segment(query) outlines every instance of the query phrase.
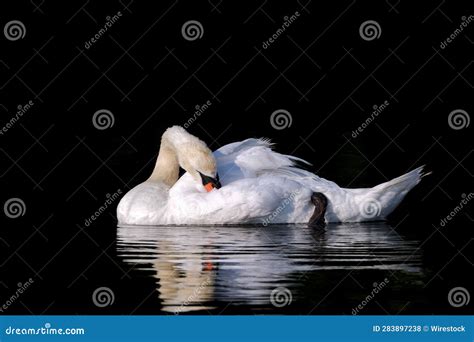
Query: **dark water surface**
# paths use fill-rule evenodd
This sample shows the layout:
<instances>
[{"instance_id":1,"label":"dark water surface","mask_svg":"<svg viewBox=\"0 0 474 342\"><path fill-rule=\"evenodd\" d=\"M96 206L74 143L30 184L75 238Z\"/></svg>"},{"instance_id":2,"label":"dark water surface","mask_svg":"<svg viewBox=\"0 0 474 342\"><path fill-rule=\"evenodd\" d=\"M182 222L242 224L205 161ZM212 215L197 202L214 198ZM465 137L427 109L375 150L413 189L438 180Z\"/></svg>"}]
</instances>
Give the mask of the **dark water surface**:
<instances>
[{"instance_id":1,"label":"dark water surface","mask_svg":"<svg viewBox=\"0 0 474 342\"><path fill-rule=\"evenodd\" d=\"M254 226L160 227L119 227L117 233L117 253L119 260L129 267L131 280L153 282L149 299L156 299L154 308L148 308L152 313L204 313L221 314L244 313L296 313L300 314L337 313L353 314L384 313L397 314L416 307L425 308L428 303L423 291L425 274L422 262L422 249L418 241L402 236L385 222L356 224L330 224L324 231L301 225Z\"/></svg>"}]
</instances>

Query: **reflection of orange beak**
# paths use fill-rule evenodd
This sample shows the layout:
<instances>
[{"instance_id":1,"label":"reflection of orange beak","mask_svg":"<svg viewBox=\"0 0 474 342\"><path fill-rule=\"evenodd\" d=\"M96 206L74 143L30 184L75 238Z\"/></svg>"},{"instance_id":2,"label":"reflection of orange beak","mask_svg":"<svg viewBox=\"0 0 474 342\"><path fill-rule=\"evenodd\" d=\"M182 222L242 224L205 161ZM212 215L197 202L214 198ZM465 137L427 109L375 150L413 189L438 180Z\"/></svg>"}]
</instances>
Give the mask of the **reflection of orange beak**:
<instances>
[{"instance_id":1,"label":"reflection of orange beak","mask_svg":"<svg viewBox=\"0 0 474 342\"><path fill-rule=\"evenodd\" d=\"M205 185L204 186L204 187L208 193L209 192L212 191L215 187L213 183L211 182L210 182Z\"/></svg>"},{"instance_id":2,"label":"reflection of orange beak","mask_svg":"<svg viewBox=\"0 0 474 342\"><path fill-rule=\"evenodd\" d=\"M205 262L203 266L203 270L207 271L211 271L214 267L213 263L211 262Z\"/></svg>"}]
</instances>

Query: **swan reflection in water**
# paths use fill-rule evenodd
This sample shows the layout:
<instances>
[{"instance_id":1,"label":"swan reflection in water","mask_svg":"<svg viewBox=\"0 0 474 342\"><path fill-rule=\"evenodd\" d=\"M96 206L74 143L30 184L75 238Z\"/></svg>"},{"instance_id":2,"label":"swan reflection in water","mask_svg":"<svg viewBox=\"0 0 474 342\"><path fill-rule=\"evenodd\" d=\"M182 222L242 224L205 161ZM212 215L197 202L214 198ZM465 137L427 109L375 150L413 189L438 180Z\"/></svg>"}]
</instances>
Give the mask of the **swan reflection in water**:
<instances>
[{"instance_id":1,"label":"swan reflection in water","mask_svg":"<svg viewBox=\"0 0 474 342\"><path fill-rule=\"evenodd\" d=\"M384 222L349 224L330 224L324 231L301 225L252 226L158 227L119 227L117 240L119 257L127 264L134 265L134 269L151 271L156 279L157 292L164 311L174 313L210 310L223 303L252 306L270 306L270 294L277 286L291 289L293 300L305 300L298 297L299 289L305 286L304 280L308 274L341 270L365 271L369 270L400 271L407 273L421 272L421 254L418 241L405 239Z\"/></svg>"}]
</instances>

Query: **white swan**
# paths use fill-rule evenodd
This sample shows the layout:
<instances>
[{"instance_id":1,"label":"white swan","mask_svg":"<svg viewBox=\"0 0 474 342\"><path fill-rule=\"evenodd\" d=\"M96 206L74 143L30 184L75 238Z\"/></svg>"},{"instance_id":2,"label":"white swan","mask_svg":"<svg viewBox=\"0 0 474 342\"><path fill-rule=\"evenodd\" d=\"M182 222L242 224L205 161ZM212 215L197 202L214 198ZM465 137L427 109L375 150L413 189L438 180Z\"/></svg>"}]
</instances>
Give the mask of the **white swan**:
<instances>
[{"instance_id":1,"label":"white swan","mask_svg":"<svg viewBox=\"0 0 474 342\"><path fill-rule=\"evenodd\" d=\"M120 201L117 211L119 225L164 225L264 223L264 225L282 223L305 223L309 221L319 223L325 220L329 222L354 222L382 220L397 207L404 197L421 179L425 175L420 167L392 180L370 188L349 189L340 187L336 184L297 167L295 163L304 161L296 157L280 154L271 150L271 143L267 140L253 138L229 144L212 153L205 143L177 125L167 129L163 135L155 168L149 179L129 191ZM180 166L187 172L178 180Z\"/></svg>"}]
</instances>

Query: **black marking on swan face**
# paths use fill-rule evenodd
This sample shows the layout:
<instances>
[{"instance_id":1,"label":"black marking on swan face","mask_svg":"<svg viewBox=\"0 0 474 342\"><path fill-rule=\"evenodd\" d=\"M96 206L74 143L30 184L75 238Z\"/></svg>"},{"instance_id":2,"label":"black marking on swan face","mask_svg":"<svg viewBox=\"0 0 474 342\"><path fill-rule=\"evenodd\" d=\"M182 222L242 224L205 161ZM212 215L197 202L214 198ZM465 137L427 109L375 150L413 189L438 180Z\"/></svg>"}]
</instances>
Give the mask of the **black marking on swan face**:
<instances>
[{"instance_id":1,"label":"black marking on swan face","mask_svg":"<svg viewBox=\"0 0 474 342\"><path fill-rule=\"evenodd\" d=\"M200 174L202 182L202 185L205 186L208 184L212 184L212 186L218 189L221 188L221 184L219 179L219 175L217 173L215 178L205 175L198 171L199 175Z\"/></svg>"}]
</instances>

